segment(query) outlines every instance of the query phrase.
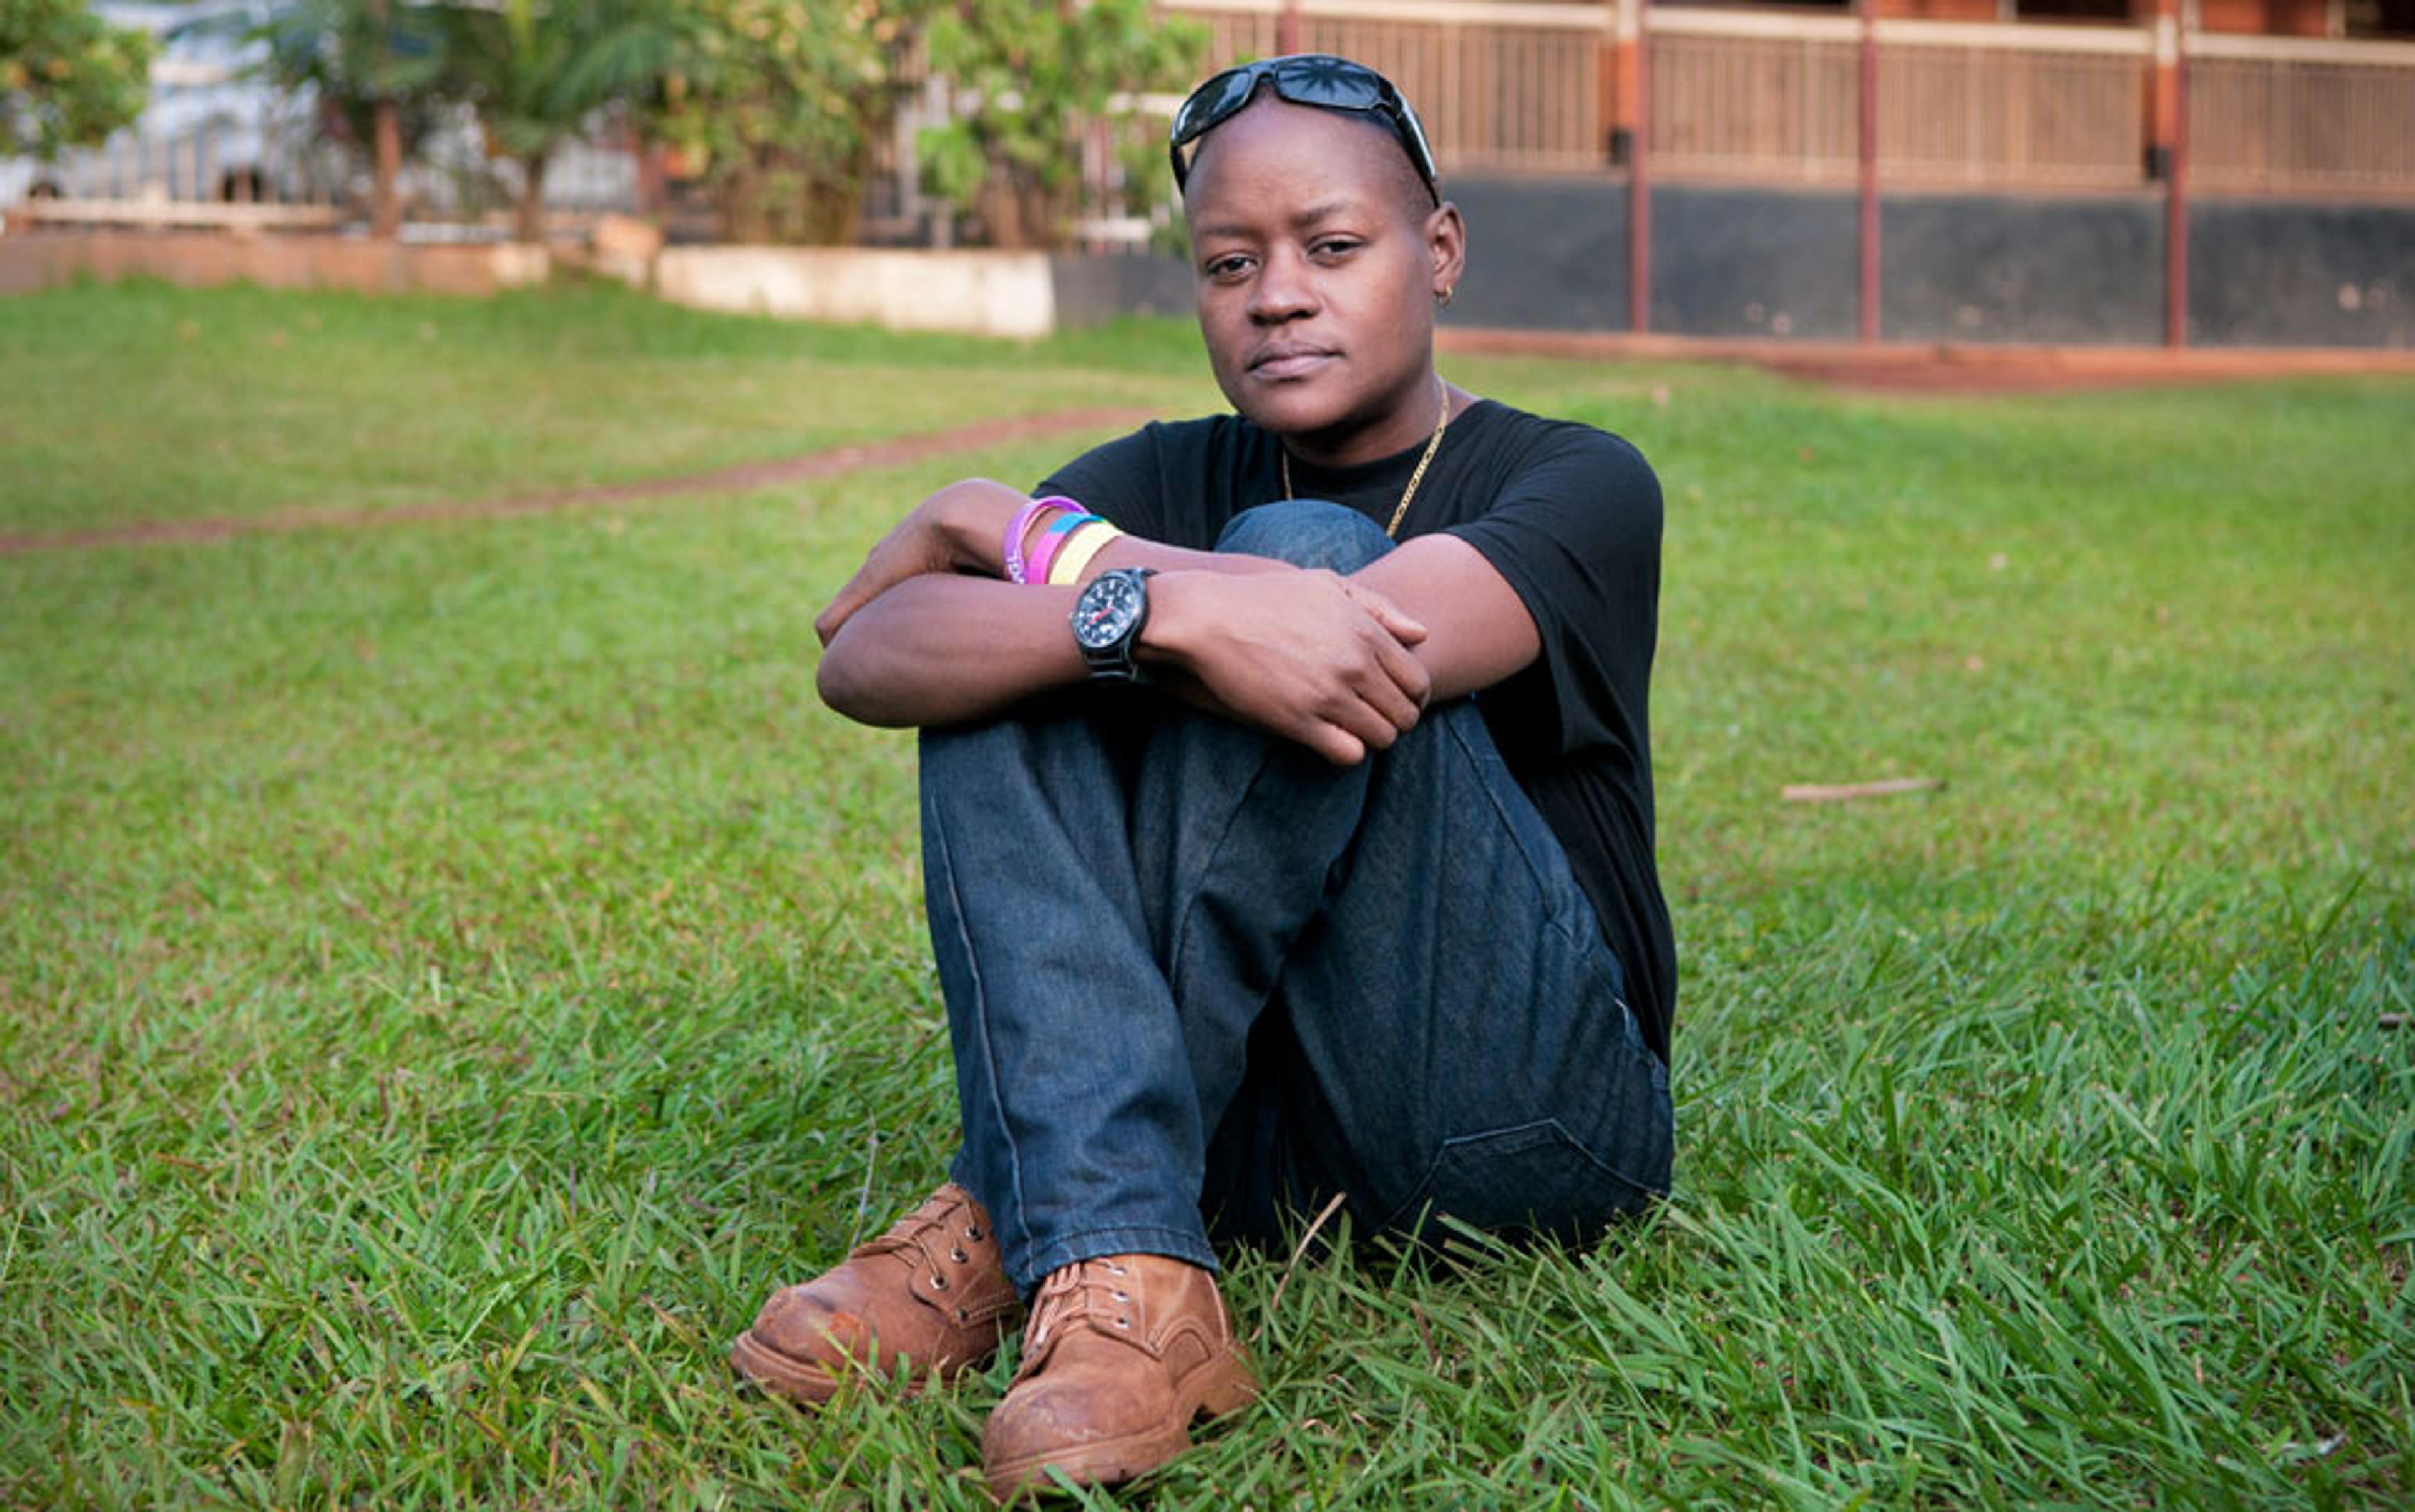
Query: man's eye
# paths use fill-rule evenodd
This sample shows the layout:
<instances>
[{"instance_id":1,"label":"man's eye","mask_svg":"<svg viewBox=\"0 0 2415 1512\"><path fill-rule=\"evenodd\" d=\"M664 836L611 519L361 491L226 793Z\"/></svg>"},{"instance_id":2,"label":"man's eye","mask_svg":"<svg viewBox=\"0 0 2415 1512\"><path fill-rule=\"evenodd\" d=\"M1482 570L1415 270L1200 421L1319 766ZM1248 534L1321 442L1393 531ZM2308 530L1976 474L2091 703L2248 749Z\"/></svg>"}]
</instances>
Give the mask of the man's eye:
<instances>
[{"instance_id":1,"label":"man's eye","mask_svg":"<svg viewBox=\"0 0 2415 1512\"><path fill-rule=\"evenodd\" d=\"M1249 259L1237 254L1212 259L1208 264L1207 270L1211 277L1233 277L1246 271Z\"/></svg>"},{"instance_id":2,"label":"man's eye","mask_svg":"<svg viewBox=\"0 0 2415 1512\"><path fill-rule=\"evenodd\" d=\"M1353 250L1359 245L1356 240L1347 238L1325 238L1312 245L1312 252L1322 257L1333 257L1344 255Z\"/></svg>"}]
</instances>

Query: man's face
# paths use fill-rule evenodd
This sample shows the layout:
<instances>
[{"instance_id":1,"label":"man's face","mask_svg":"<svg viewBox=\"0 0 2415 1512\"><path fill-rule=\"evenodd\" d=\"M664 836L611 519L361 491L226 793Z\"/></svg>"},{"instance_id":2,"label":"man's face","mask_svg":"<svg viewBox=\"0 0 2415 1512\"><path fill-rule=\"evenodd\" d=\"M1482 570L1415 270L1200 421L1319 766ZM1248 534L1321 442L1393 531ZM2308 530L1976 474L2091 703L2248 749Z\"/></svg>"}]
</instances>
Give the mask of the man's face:
<instances>
[{"instance_id":1,"label":"man's face","mask_svg":"<svg viewBox=\"0 0 2415 1512\"><path fill-rule=\"evenodd\" d=\"M1200 323L1219 386L1238 412L1277 433L1341 441L1398 417L1408 430L1431 428L1432 298L1458 277L1462 247L1456 210L1435 210L1402 149L1380 124L1263 97L1203 139L1189 179L1184 203L1192 235Z\"/></svg>"}]
</instances>

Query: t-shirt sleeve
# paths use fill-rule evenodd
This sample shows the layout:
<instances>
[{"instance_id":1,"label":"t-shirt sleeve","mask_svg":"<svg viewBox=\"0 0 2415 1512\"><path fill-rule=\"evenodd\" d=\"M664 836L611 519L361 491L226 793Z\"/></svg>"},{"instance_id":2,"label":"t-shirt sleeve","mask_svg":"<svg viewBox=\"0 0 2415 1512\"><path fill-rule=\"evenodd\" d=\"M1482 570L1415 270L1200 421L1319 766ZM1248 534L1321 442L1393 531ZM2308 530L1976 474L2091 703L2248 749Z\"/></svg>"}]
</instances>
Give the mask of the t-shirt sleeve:
<instances>
[{"instance_id":1,"label":"t-shirt sleeve","mask_svg":"<svg viewBox=\"0 0 2415 1512\"><path fill-rule=\"evenodd\" d=\"M1659 484L1648 461L1628 442L1588 427L1562 426L1522 460L1490 511L1449 531L1476 547L1516 591L1536 623L1541 646L1538 666L1519 677L1537 677L1547 690L1560 752L1637 741L1645 726L1644 704L1656 638L1662 513Z\"/></svg>"},{"instance_id":2,"label":"t-shirt sleeve","mask_svg":"<svg viewBox=\"0 0 2415 1512\"><path fill-rule=\"evenodd\" d=\"M1100 445L1059 467L1034 488L1033 497L1059 495L1072 499L1126 531L1150 539L1165 537L1165 491L1161 486L1161 426L1153 422L1139 430Z\"/></svg>"},{"instance_id":3,"label":"t-shirt sleeve","mask_svg":"<svg viewBox=\"0 0 2415 1512\"><path fill-rule=\"evenodd\" d=\"M1172 546L1208 550L1248 488L1257 458L1235 416L1219 416L1176 422L1152 422L1135 432L1090 450L1052 472L1035 492L1069 496L1133 535Z\"/></svg>"}]
</instances>

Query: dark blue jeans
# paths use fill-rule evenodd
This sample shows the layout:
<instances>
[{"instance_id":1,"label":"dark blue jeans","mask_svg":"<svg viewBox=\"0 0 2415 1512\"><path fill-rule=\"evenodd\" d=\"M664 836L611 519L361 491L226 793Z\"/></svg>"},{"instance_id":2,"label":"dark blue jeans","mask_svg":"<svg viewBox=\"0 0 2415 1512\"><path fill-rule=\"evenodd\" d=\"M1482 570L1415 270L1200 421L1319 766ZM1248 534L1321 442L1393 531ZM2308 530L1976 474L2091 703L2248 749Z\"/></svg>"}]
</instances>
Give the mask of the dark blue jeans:
<instances>
[{"instance_id":1,"label":"dark blue jeans","mask_svg":"<svg viewBox=\"0 0 2415 1512\"><path fill-rule=\"evenodd\" d=\"M1435 706L1392 748L1351 768L1143 688L1080 689L987 724L923 734L921 775L927 916L949 1013L965 1140L952 1175L988 1206L1011 1278L1027 1292L1053 1268L1103 1253L1153 1251L1213 1267L1211 1239L1273 1243L1286 1218L1344 1192L1357 1233L1418 1232L1434 1212L1503 1233L1547 1233L1581 1243L1667 1187L1672 1139L1668 1081L1622 999L1622 974L1556 841L1508 773L1472 699ZM1356 511L1303 501L1256 507L1235 518L1218 547L1350 572L1390 547L1381 530Z\"/></svg>"}]
</instances>

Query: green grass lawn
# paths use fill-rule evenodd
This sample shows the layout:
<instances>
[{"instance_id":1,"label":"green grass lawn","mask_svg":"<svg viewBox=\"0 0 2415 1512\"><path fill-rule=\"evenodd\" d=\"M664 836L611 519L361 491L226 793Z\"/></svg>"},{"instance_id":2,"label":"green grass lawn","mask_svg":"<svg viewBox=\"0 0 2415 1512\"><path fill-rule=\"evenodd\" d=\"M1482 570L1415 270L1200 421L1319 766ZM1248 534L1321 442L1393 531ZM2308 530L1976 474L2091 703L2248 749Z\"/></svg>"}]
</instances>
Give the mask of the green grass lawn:
<instances>
[{"instance_id":1,"label":"green grass lawn","mask_svg":"<svg viewBox=\"0 0 2415 1512\"><path fill-rule=\"evenodd\" d=\"M1468 387L1626 432L1658 464L1670 502L1656 726L1663 867L1680 937L1677 1191L1616 1244L1428 1267L1385 1254L1234 1266L1230 1291L1268 1386L1265 1403L1154 1481L1153 1506L2406 1505L2415 1483L2415 382L2332 382L1994 401L1857 399L1723 368L1450 361ZM731 1393L722 1353L769 1287L818 1268L938 1179L953 1114L943 1017L922 932L909 740L851 726L815 704L810 617L890 518L954 475L1035 479L1080 436L758 493L542 516L0 559L0 1505L982 1505L977 1436L1012 1360L959 1391L806 1415ZM296 507L362 508L657 475L1073 403L1212 404L1192 337L1169 324L1026 347L712 319L578 288L474 304L135 287L74 289L0 304L0 532ZM1936 776L1939 791L1835 807L1780 802L1784 783Z\"/></svg>"},{"instance_id":2,"label":"green grass lawn","mask_svg":"<svg viewBox=\"0 0 2415 1512\"><path fill-rule=\"evenodd\" d=\"M1158 403L1200 387L1175 353L1120 332L1018 354L998 343L934 338L901 344L872 329L818 329L682 310L602 286L475 304L435 298L301 297L256 289L225 290L202 298L157 284L10 301L0 347L12 369L0 379L0 532L38 533L160 518L246 516L323 503L361 510L688 473L735 463L784 457L843 442L944 428L968 419L1084 406Z\"/></svg>"}]
</instances>

